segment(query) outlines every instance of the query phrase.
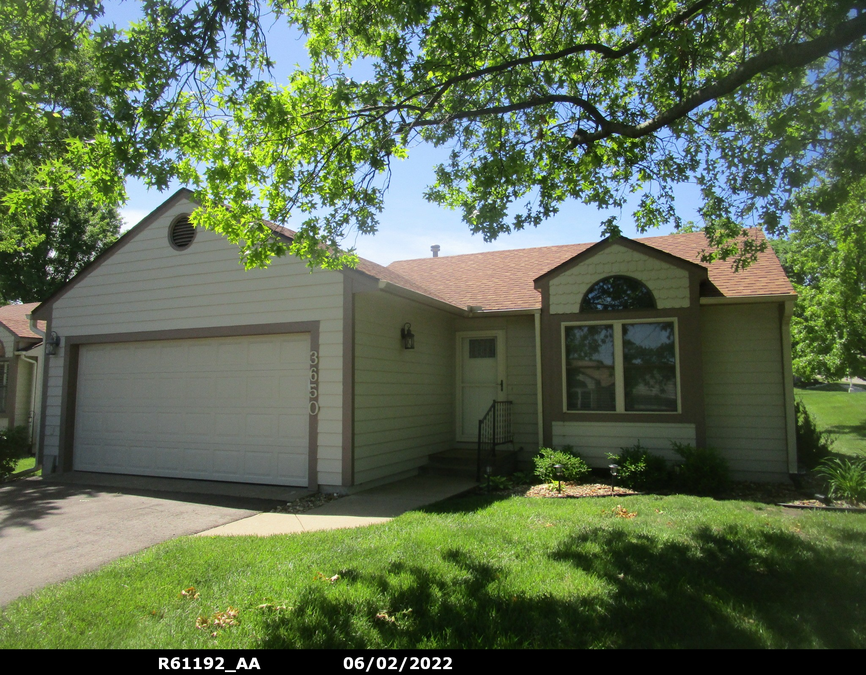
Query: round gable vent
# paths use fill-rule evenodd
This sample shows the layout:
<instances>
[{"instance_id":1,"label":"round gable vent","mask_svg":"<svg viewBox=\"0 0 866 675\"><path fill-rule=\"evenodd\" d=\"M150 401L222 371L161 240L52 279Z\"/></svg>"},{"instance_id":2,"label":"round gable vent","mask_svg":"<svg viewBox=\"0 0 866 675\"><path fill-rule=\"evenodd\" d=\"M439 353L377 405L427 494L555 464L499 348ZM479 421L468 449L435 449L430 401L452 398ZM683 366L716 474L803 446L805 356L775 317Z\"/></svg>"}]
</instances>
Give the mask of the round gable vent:
<instances>
[{"instance_id":1,"label":"round gable vent","mask_svg":"<svg viewBox=\"0 0 866 675\"><path fill-rule=\"evenodd\" d=\"M172 247L176 250L184 250L188 248L194 240L196 232L194 227L190 221L188 213L177 217L172 223L169 229L169 241Z\"/></svg>"}]
</instances>

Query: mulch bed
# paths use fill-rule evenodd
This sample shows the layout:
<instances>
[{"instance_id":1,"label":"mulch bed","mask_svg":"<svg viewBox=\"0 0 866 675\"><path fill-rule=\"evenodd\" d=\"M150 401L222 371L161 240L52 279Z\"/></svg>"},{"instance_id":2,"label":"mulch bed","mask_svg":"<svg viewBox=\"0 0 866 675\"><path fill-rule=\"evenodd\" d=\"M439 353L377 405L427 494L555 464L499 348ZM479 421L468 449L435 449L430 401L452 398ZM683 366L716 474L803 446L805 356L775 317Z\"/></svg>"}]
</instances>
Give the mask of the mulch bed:
<instances>
[{"instance_id":1,"label":"mulch bed","mask_svg":"<svg viewBox=\"0 0 866 675\"><path fill-rule=\"evenodd\" d=\"M345 495L333 493L323 493L319 492L308 496L303 497L275 508L270 512L279 513L297 514L303 513L323 505L331 501L338 499Z\"/></svg>"}]
</instances>

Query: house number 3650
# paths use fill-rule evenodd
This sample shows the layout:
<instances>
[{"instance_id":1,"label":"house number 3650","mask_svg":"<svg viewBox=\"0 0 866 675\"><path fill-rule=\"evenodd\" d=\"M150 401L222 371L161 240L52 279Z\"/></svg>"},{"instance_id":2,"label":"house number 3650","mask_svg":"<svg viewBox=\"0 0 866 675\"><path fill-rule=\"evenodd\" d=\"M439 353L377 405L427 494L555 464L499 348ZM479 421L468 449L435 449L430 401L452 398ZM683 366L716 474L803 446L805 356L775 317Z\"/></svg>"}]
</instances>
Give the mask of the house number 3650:
<instances>
[{"instance_id":1,"label":"house number 3650","mask_svg":"<svg viewBox=\"0 0 866 675\"><path fill-rule=\"evenodd\" d=\"M310 358L309 385L309 395L310 399L309 406L309 411L310 415L317 415L319 409L319 405L317 401L318 393L318 353L315 351L310 351Z\"/></svg>"}]
</instances>

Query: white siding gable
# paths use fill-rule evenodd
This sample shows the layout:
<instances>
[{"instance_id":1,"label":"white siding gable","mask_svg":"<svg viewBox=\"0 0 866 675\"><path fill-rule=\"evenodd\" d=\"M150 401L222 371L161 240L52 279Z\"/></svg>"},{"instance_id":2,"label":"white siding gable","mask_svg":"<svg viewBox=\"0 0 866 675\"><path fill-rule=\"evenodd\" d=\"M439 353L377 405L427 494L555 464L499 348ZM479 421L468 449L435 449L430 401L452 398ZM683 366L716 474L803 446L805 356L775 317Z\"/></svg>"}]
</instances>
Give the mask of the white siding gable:
<instances>
[{"instance_id":1,"label":"white siding gable","mask_svg":"<svg viewBox=\"0 0 866 675\"><path fill-rule=\"evenodd\" d=\"M554 314L565 314L578 313L583 296L595 282L610 275L624 275L638 279L652 291L659 309L689 307L689 277L687 271L620 245L614 244L554 278L550 282L550 311Z\"/></svg>"}]
</instances>

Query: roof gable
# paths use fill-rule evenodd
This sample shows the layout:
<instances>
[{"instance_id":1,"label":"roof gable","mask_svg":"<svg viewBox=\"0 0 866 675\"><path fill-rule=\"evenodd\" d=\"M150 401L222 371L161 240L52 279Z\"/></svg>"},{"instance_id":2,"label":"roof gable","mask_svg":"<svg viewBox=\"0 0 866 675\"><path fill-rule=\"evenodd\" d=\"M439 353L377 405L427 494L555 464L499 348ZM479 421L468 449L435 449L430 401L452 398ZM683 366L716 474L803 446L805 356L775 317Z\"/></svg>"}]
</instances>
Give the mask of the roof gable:
<instances>
[{"instance_id":1,"label":"roof gable","mask_svg":"<svg viewBox=\"0 0 866 675\"><path fill-rule=\"evenodd\" d=\"M782 295L797 296L771 247L759 254L757 261L744 270L734 272L729 261L717 260L711 263L701 262L701 254L710 248L703 232L697 232L631 239L604 240L595 244L578 244L427 258L393 262L388 268L438 293L455 306L480 306L489 311L538 309L541 305L541 297L533 282L583 260L583 255L594 255L617 243L707 277L701 285L701 296L737 298ZM750 230L749 235L763 241L764 235L758 230Z\"/></svg>"},{"instance_id":2,"label":"roof gable","mask_svg":"<svg viewBox=\"0 0 866 675\"><path fill-rule=\"evenodd\" d=\"M38 303L27 303L23 304L9 305L0 307L0 327L4 328L11 334L21 338L28 338L41 340L42 336L32 331L30 327L30 322L27 317L38 305ZM39 321L37 325L39 329L44 331L45 327L45 321Z\"/></svg>"},{"instance_id":3,"label":"roof gable","mask_svg":"<svg viewBox=\"0 0 866 675\"><path fill-rule=\"evenodd\" d=\"M537 286L540 281L549 280L573 268L586 262L613 247L622 246L640 255L655 259L662 263L688 271L699 273L705 279L707 275L707 269L696 263L643 243L639 241L620 236L620 237L608 237L590 246L570 259L544 273L534 280Z\"/></svg>"}]
</instances>

